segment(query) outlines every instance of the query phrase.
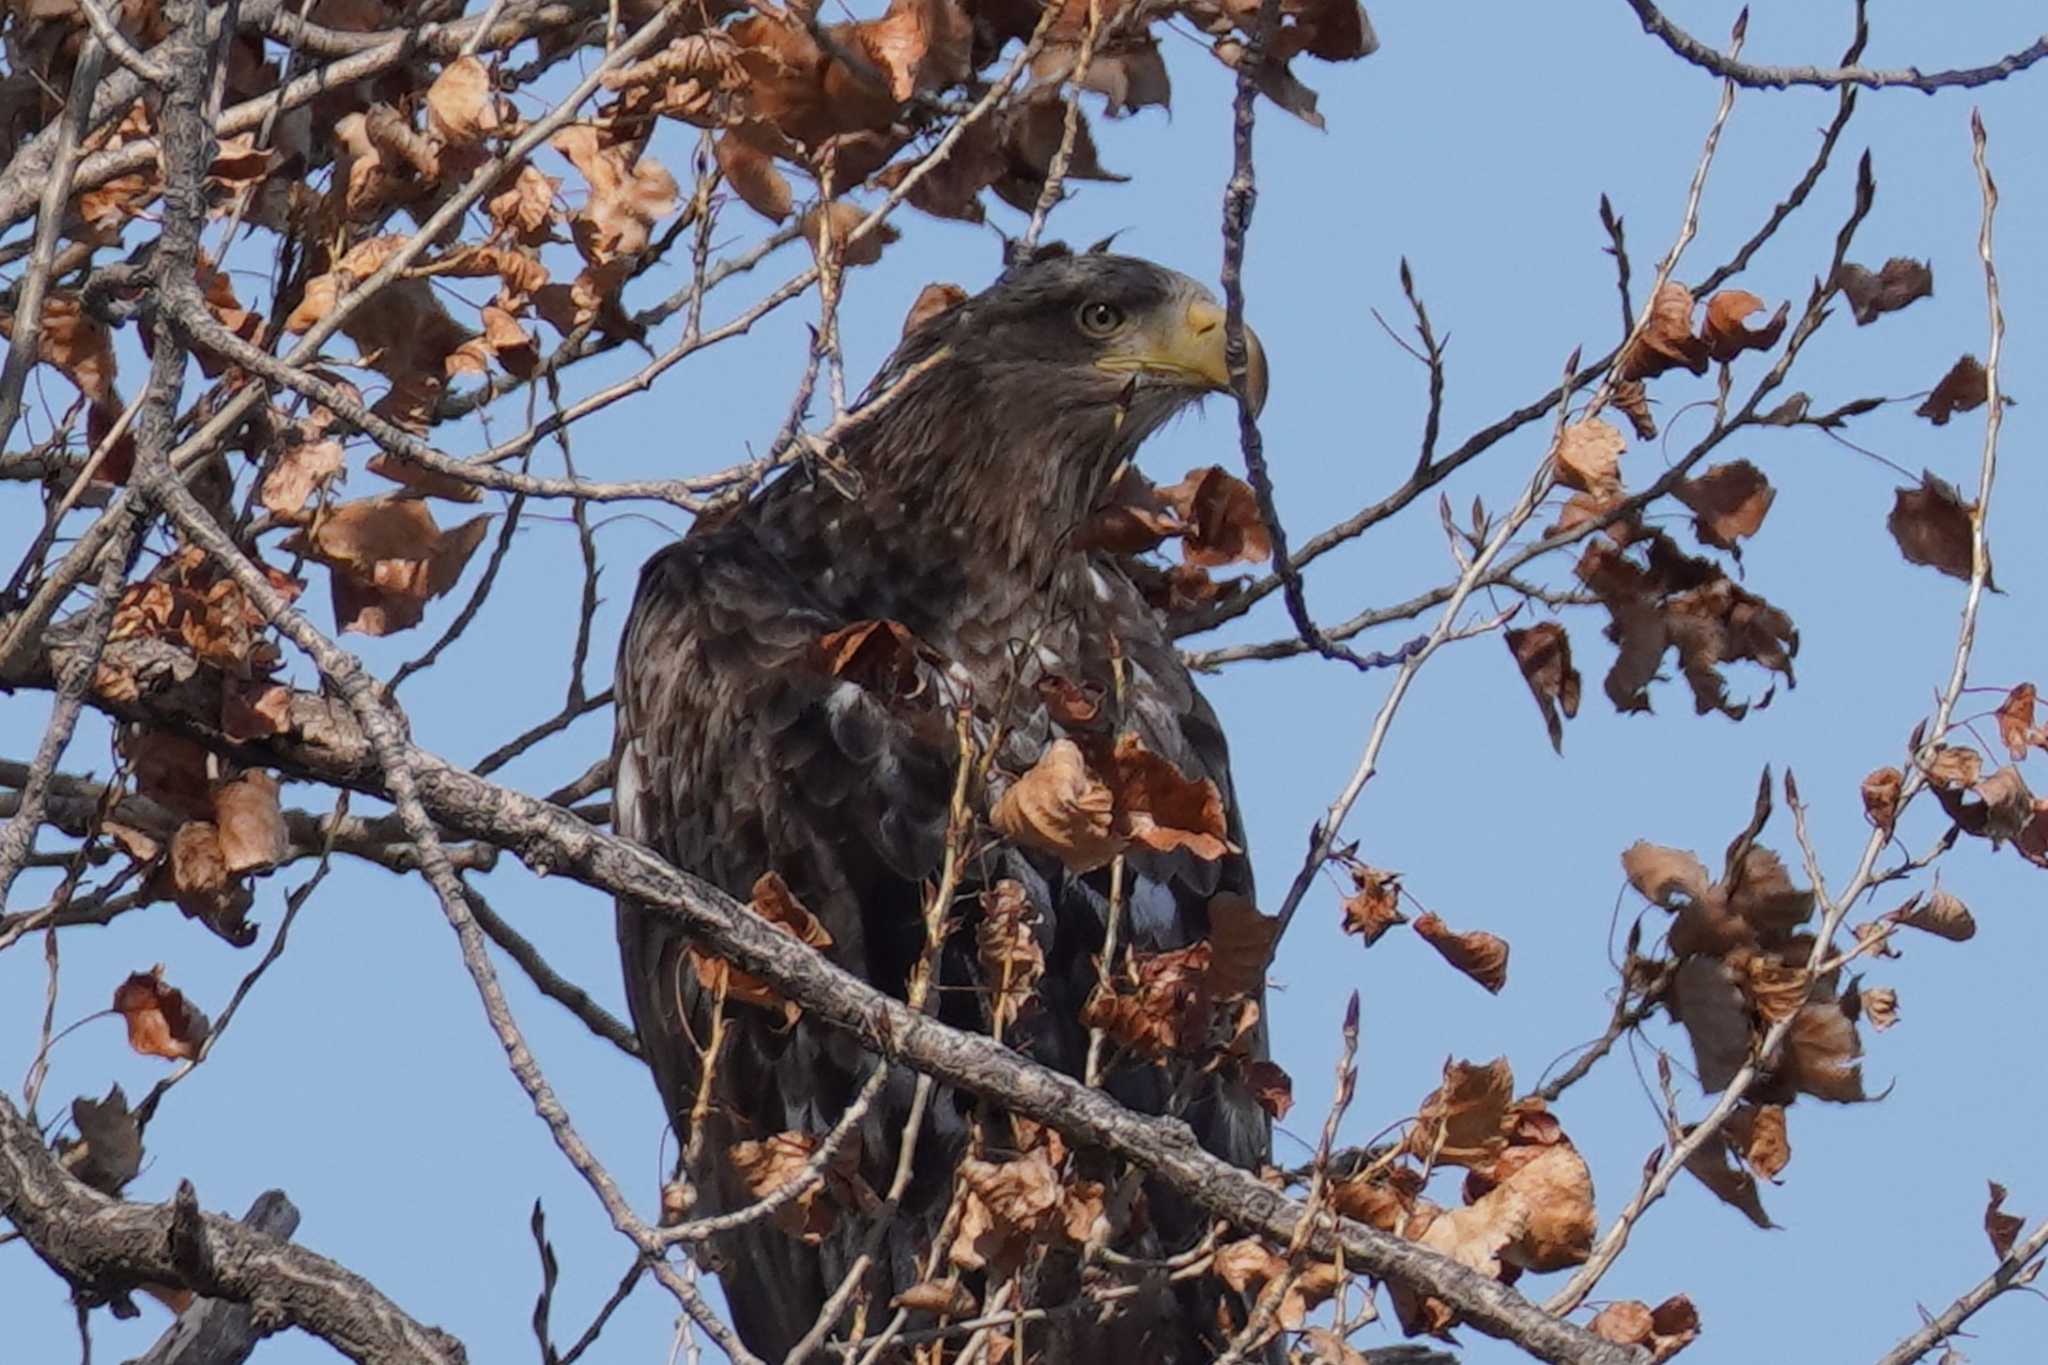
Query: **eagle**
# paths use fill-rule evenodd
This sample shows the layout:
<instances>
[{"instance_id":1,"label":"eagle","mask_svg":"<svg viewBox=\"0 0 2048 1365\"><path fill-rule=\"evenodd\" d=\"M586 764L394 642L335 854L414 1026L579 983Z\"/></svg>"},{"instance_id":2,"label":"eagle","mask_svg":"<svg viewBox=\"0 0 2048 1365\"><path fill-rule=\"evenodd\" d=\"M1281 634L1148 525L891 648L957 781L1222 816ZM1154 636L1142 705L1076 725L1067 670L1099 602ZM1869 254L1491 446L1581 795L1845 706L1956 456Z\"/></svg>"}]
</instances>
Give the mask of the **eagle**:
<instances>
[{"instance_id":1,"label":"eagle","mask_svg":"<svg viewBox=\"0 0 2048 1365\"><path fill-rule=\"evenodd\" d=\"M1072 732L1128 736L1220 799L1228 832L1222 850L1132 848L1117 866L1078 870L1054 851L991 835L984 818L955 877L930 1005L944 1021L987 1032L991 983L975 935L991 894L1021 899L1044 973L1002 1040L1034 1060L1080 1077L1089 1057L1088 1000L1100 985L1113 882L1120 882L1122 947L1139 954L1185 950L1206 938L1216 897L1254 894L1223 732L1125 558L1090 548L1086 530L1148 436L1205 395L1231 391L1224 310L1194 279L1135 257L1053 249L1010 265L991 287L911 326L832 449L795 463L723 520L704 520L645 563L616 660L615 827L744 902L768 879L800 907L814 943L841 967L901 999L927 948L926 907L947 862L965 735L977 784L1012 782ZM630 1013L680 1145L691 1218L733 1212L757 1199L733 1156L789 1134L823 1137L884 1065L861 1041L719 975L672 920L626 900L616 913ZM963 1156L998 1162L1020 1139L994 1107L942 1087L929 1097L900 1204L878 1230L873 1203L855 1199L825 1227L759 1217L714 1235L698 1255L719 1274L740 1341L767 1360L783 1359L854 1271L831 1333L878 1332L898 1294L926 1280ZM1221 1349L1216 1280L1153 1272L1136 1293L1032 1327L1030 1347L1047 1360L1207 1361ZM1237 1074L1113 1049L1098 1082L1129 1107L1182 1117L1215 1155L1254 1170L1268 1157L1272 1123ZM1106 1154L1065 1153L1121 1196L1118 1251L1155 1259L1186 1251L1208 1231L1208 1218L1170 1191L1103 1171ZM917 1087L913 1071L887 1066L836 1171L876 1200L890 1189ZM1031 1265L1030 1302L1051 1307L1082 1299L1076 1247ZM1266 364L1256 335L1245 329L1247 401L1263 402ZM880 630L879 666L842 667ZM1239 1046L1264 1057L1264 1027L1252 1023ZM1080 707L1053 704L1071 687L1090 700Z\"/></svg>"}]
</instances>

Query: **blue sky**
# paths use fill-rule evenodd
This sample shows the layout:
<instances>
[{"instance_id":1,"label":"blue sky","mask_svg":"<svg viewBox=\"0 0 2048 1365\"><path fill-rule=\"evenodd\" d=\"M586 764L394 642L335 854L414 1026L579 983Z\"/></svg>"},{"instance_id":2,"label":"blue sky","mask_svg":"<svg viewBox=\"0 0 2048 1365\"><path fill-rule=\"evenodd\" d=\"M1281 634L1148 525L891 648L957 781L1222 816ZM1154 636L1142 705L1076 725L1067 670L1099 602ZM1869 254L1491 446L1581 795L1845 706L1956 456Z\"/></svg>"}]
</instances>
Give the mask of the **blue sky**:
<instances>
[{"instance_id":1,"label":"blue sky","mask_svg":"<svg viewBox=\"0 0 2048 1365\"><path fill-rule=\"evenodd\" d=\"M1829 879L1846 880L1866 836L1856 784L1899 754L1949 670L1962 585L1901 561L1883 527L1899 474L1816 433L1770 431L1725 448L1764 467L1780 494L1743 564L1744 581L1800 624L1799 686L1741 723L1694 715L1682 682L1657 688L1657 716L1615 716L1598 688L1611 656L1594 613L1567 614L1588 698L1557 757L1503 645L1487 637L1449 648L1424 671L1346 833L1454 927L1488 929L1513 943L1509 987L1490 998L1403 931L1366 950L1339 933L1335 883L1313 893L1274 967L1275 1046L1298 1098L1275 1155L1297 1161L1323 1118L1346 995L1363 996L1360 1088L1343 1136L1361 1141L1416 1108L1448 1058L1510 1058L1523 1085L1605 1024L1612 951L1638 908L1617 858L1638 837L1716 854L1746 818L1760 767L1796 770ZM1395 266L1406 256L1450 352L1444 446L1545 391L1574 346L1598 355L1618 339L1613 273L1595 211L1603 191L1626 218L1639 290L1673 236L1719 84L1670 57L1615 3L1560 6L1375 5L1381 53L1343 68L1303 62L1329 130L1265 109L1247 295L1274 372L1264 428L1283 514L1297 539L1397 486L1413 461L1425 403L1421 371L1372 320L1406 326ZM132 1197L161 1200L186 1176L208 1206L237 1212L274 1184L303 1209L301 1240L375 1280L414 1315L457 1333L480 1362L525 1357L539 1272L525 1224L538 1196L563 1265L556 1334L571 1341L630 1259L508 1075L426 886L345 864L315 896L214 1056L166 1101ZM1685 1359L1869 1360L1988 1271L1983 1182L2009 1184L2013 1210L2048 1214L2031 998L2048 954L2039 869L1968 842L1939 865L1980 925L1967 945L1917 938L1868 977L1900 991L1902 1023L1865 1039L1872 1106L1796 1105L1791 1167L1763 1199L1782 1230L1761 1233L1684 1177L1642 1224L1603 1296L1695 1299L1707 1333ZM1929 258L1937 294L1865 329L1838 310L1791 376L1818 406L1922 391L1987 336L1967 119L1982 108L1999 185L2010 409L1991 527L2003 595L1987 600L1972 683L1999 689L2048 674L2034 591L2048 560L2030 521L2048 491L2036 454L2048 191L2036 148L2048 93L2042 74L1971 93L1868 92L1811 204L1736 284L1801 305L1849 205L1856 156L1872 149L1879 194L1852 258ZM580 574L574 532L556 508L531 510L502 582L475 629L405 694L419 742L469 761L560 705ZM1301 661L1241 666L1205 684L1225 718L1262 887L1277 903L1315 818L1350 771L1388 679ZM1082 186L1053 229L1080 243L1120 230L1119 247L1214 280L1229 149L1228 79L1192 40L1167 37L1175 106L1096 128L1104 161L1132 183ZM575 429L578 470L597 479L709 472L773 437L806 343L807 299ZM596 1150L647 1208L665 1163L657 1104L645 1074L529 989L508 963L505 978L540 1060ZM1807 165L1836 97L1801 91L1740 95L1680 277L1697 279L1747 237ZM62 938L61 1024L103 1007L125 973L155 964L215 1013L253 961L162 906ZM1678 1031L1659 1019L1557 1106L1612 1218L1660 1136L1653 1047L1690 1059ZM919 286L936 279L981 286L997 261L993 232L906 215L906 239L848 283L843 332L856 383L883 359ZM1309 600L1329 620L1442 583L1450 566L1430 500L1314 567ZM492 899L563 971L623 1012L607 901L510 866L484 880ZM1971 66L2026 45L2039 29L2031 6L1874 6L1873 65ZM1902 403L1860 419L1851 438L1899 465L1974 484L1982 412L1934 429ZM63 1289L19 1243L0 1249L12 1360L66 1360L77 1348ZM162 1072L103 1020L57 1048L44 1112L120 1081L134 1099ZM673 515L597 508L605 572L592 688L602 685L636 565L677 526ZM1849 4L1763 3L1750 22L1751 60L1832 63L1848 40ZM0 1075L15 1095L33 1050L45 983L39 944L0 955ZM1652 386L1673 443L1633 444L1623 474L1639 487L1701 432L1710 382L1676 374ZM1449 481L1451 504L1505 507L1544 453L1545 428L1530 428ZM1235 459L1235 424L1218 404L1153 440L1144 460L1155 477ZM510 766L507 779L543 791L577 774L607 746L610 720L598 715ZM674 1305L643 1287L610 1327L596 1360L666 1359ZM1980 1315L1964 1352L1978 1363L2034 1360L2038 1302L2015 1295ZM348 644L384 674L431 643L474 577L417 632ZM709 320L727 318L804 263L798 246L715 296ZM138 1323L94 1319L100 1359L137 1355L168 1319L149 1305ZM0 753L27 754L49 698L0 700ZM1718 42L1737 6L1687 2L1672 17ZM87 721L66 769L107 771L106 727ZM263 883L255 917L270 931L304 868ZM331 1358L318 1342L284 1338L262 1348L267 1363ZM20 543L33 510L19 494L0 507L0 542ZM1219 638L1267 638L1284 628L1273 603ZM631 372L629 355L578 371L571 393ZM1917 808L1903 826L1916 849L1940 833L1936 814ZM733 248L761 227L737 205L725 226ZM1466 1332L1472 1362L1520 1358ZM473 428L439 438L456 455L483 444ZM1794 853L1782 812L1764 841ZM1744 359L1737 392L1767 363Z\"/></svg>"}]
</instances>

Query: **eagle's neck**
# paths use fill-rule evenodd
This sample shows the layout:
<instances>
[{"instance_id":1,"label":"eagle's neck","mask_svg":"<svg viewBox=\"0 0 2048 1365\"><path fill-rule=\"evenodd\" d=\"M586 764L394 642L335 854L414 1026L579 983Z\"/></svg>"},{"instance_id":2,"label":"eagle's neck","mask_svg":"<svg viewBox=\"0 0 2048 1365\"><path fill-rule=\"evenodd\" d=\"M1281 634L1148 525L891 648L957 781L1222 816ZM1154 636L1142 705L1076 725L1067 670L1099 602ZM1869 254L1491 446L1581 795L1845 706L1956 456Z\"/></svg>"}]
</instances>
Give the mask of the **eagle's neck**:
<instances>
[{"instance_id":1,"label":"eagle's neck","mask_svg":"<svg viewBox=\"0 0 2048 1365\"><path fill-rule=\"evenodd\" d=\"M763 528L781 555L839 609L855 615L886 616L943 638L962 626L1001 629L1025 613L1043 610L1043 593L1062 563L1074 555L1075 535L1104 497L1112 474L1152 423L1118 418L1098 404L1061 404L1021 397L1026 386L995 382L972 388L950 381L938 392L910 392L857 433L842 452L849 478L821 471L766 518Z\"/></svg>"}]
</instances>

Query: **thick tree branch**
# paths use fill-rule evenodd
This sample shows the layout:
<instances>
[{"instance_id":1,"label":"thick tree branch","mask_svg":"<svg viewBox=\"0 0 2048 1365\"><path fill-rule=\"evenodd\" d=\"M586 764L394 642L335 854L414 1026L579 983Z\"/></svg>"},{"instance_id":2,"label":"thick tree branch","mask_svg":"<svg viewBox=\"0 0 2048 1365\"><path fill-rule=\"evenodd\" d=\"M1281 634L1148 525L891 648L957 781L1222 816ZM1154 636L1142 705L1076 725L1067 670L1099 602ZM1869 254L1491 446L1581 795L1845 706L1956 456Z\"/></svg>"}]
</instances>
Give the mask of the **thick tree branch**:
<instances>
[{"instance_id":1,"label":"thick tree branch","mask_svg":"<svg viewBox=\"0 0 2048 1365\"><path fill-rule=\"evenodd\" d=\"M464 1365L465 1351L457 1340L408 1316L364 1278L309 1250L219 1215L199 1212L189 1184L181 1184L178 1204L146 1205L113 1199L73 1179L43 1146L39 1135L4 1095L0 1095L0 1208L44 1261L69 1281L96 1292L121 1294L142 1283L179 1286L206 1297L251 1305L257 1325L267 1333L289 1325L318 1336L350 1359L370 1365Z\"/></svg>"}]
</instances>

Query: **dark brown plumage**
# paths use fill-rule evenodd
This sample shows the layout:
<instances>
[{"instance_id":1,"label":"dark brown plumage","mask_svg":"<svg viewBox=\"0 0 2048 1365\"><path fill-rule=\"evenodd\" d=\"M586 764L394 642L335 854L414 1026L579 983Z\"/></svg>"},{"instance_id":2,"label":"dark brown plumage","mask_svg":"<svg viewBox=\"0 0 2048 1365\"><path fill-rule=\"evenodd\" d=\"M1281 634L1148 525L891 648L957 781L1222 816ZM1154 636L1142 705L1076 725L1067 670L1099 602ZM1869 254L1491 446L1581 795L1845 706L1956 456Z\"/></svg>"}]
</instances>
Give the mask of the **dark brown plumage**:
<instances>
[{"instance_id":1,"label":"dark brown plumage","mask_svg":"<svg viewBox=\"0 0 2048 1365\"><path fill-rule=\"evenodd\" d=\"M617 661L617 828L744 900L761 874L774 870L831 934L834 961L899 997L923 943L923 901L940 870L957 759L951 703L971 699L984 737L999 713L1006 733L996 780L1023 772L1061 731L1037 699L1035 680L1052 673L1102 689L1111 734L1132 731L1191 778L1211 778L1224 794L1233 842L1242 846L1224 738L1160 620L1113 558L1071 548L1119 467L1155 429L1202 394L1226 387L1221 309L1193 281L1139 260L1094 254L1029 263L908 335L870 393L914 376L842 445L843 467L798 466L731 517L659 552L645 566ZM830 1129L875 1063L851 1035L754 1005L730 1004L691 1180L697 1217L750 1202L726 1155L736 1141ZM1047 968L1037 1003L1004 1037L1040 1062L1080 1075L1089 1036L1080 1020L1103 941L1109 873L1071 874L1054 858L988 840L967 875L939 971L941 1017L982 1030L987 993L973 943L979 892L1000 878L1016 879L1036 905ZM761 1219L720 1237L711 1250L743 1341L771 1360L790 1349L861 1252L871 1222L850 1211L814 1246ZM618 924L630 1007L673 1125L688 1142L710 1009L682 939L659 918L622 903ZM1046 1360L1202 1361L1215 1352L1213 1286L1125 1298L1112 1322L1071 1314L1033 1332ZM916 1282L968 1137L973 1101L941 1089L933 1100L902 1207L866 1277L868 1330L888 1320L891 1296ZM1219 890L1250 896L1251 867L1240 853L1207 862L1181 851L1127 859L1127 941L1145 952L1183 947L1207 935L1207 903ZM1104 1084L1124 1102L1156 1114L1181 1086L1184 1115L1210 1150L1247 1167L1266 1159L1270 1125L1238 1085L1127 1059L1110 1068ZM901 623L949 667L924 666L922 694L908 699L831 672L818 642L831 631L876 618ZM859 1171L877 1193L888 1189L916 1077L896 1070L860 1128ZM1148 1190L1139 1230L1118 1245L1132 1255L1172 1254L1200 1238L1205 1220L1161 1190ZM1074 1256L1044 1258L1032 1301L1049 1306L1077 1298ZM1125 658L1123 699L1116 701L1110 641Z\"/></svg>"}]
</instances>

